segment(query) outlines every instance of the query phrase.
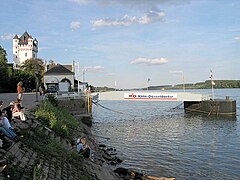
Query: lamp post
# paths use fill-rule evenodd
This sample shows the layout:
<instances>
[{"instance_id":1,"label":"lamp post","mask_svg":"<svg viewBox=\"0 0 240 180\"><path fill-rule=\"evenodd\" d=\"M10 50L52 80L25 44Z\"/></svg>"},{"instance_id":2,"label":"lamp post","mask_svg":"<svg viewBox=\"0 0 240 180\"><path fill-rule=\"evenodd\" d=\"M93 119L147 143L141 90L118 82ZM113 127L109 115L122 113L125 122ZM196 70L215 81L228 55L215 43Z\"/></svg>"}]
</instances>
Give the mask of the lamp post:
<instances>
[{"instance_id":1,"label":"lamp post","mask_svg":"<svg viewBox=\"0 0 240 180\"><path fill-rule=\"evenodd\" d=\"M36 102L38 102L38 69L36 64L35 67L35 71L36 85Z\"/></svg>"},{"instance_id":2,"label":"lamp post","mask_svg":"<svg viewBox=\"0 0 240 180\"><path fill-rule=\"evenodd\" d=\"M182 75L183 88L184 93L185 92L185 88L184 75L183 71L181 71Z\"/></svg>"},{"instance_id":3,"label":"lamp post","mask_svg":"<svg viewBox=\"0 0 240 180\"><path fill-rule=\"evenodd\" d=\"M170 71L170 73L175 74L180 74L181 72L182 78L181 76L182 82L183 91L185 92L185 85L184 78L184 74L182 70L178 71Z\"/></svg>"},{"instance_id":4,"label":"lamp post","mask_svg":"<svg viewBox=\"0 0 240 180\"><path fill-rule=\"evenodd\" d=\"M85 82L85 75L86 69L83 69L83 82Z\"/></svg>"}]
</instances>

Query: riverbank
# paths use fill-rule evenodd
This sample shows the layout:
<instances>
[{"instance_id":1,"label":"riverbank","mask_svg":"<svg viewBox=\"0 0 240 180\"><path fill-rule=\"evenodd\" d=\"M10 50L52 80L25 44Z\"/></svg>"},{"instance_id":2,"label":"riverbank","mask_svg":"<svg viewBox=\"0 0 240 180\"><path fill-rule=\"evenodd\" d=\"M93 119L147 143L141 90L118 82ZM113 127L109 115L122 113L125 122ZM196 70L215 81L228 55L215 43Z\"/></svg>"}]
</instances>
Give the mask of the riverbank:
<instances>
[{"instance_id":1,"label":"riverbank","mask_svg":"<svg viewBox=\"0 0 240 180\"><path fill-rule=\"evenodd\" d=\"M115 180L120 179L108 166L107 162L103 162L101 151L91 134L91 128L83 124L77 128L72 130L73 136L67 138L60 135L44 124L37 119L33 110L36 106L34 99L30 100L30 96L26 94L24 104L26 108L27 121L23 122L16 118L12 123L14 130L18 132L19 135L23 136L17 143L6 138L6 139L11 145L8 147L0 149L1 165L5 168L1 170L0 179L67 179L93 179L100 180L111 179ZM73 137L78 137L80 136L85 136L91 147L94 151L95 157L93 162L87 159L84 159L81 155L77 154ZM8 102L12 100L15 94L9 94L3 98L5 107Z\"/></svg>"},{"instance_id":2,"label":"riverbank","mask_svg":"<svg viewBox=\"0 0 240 180\"><path fill-rule=\"evenodd\" d=\"M132 170L123 168L116 168L116 165L123 161L117 157L116 148L108 147L104 144L99 144L96 140L97 135L92 134L91 127L82 123L82 119L77 114L73 113L71 117L66 115L66 113L63 108L49 109L40 109L38 114L35 108L42 106L40 103L33 104L28 95L28 96L29 100L24 102L26 110L27 121L23 122L16 118L12 123L14 128L17 133L24 136L17 143L9 140L12 144L8 147L0 150L1 159L4 160L1 165L6 165L5 169L1 171L0 179L64 179L81 179L106 180L130 179L161 180L165 178L150 177ZM94 154L94 162L84 158L76 152L76 147L75 145L76 139L83 136L85 137ZM70 130L66 124L56 125L58 129L52 128L46 124L46 116L39 116L44 114L50 117L49 122L56 123L55 120L61 121L65 119L68 125L72 124L71 136L67 135ZM71 121L75 114L76 116L74 121L79 122L78 126L74 126ZM59 131L58 127L63 128L63 131ZM5 98L4 103L8 102ZM49 104L46 106L49 108Z\"/></svg>"},{"instance_id":3,"label":"riverbank","mask_svg":"<svg viewBox=\"0 0 240 180\"><path fill-rule=\"evenodd\" d=\"M31 179L35 178L58 179L103 179L101 180L110 179L114 180L121 179L109 169L107 163L100 162L101 156L101 151L98 147L93 138L89 136L91 132L89 127L84 124L80 134L76 131L77 136L86 136L95 154L95 161L93 162L77 154L75 146L71 143L71 139L62 138L36 120L32 113L29 113L27 122L21 122L20 120L16 120L12 127L24 136L19 142L12 142L9 140L12 144L8 149L1 149L0 153L1 155L1 159L4 159L7 166L2 173L0 177L4 178L21 179Z\"/></svg>"}]
</instances>

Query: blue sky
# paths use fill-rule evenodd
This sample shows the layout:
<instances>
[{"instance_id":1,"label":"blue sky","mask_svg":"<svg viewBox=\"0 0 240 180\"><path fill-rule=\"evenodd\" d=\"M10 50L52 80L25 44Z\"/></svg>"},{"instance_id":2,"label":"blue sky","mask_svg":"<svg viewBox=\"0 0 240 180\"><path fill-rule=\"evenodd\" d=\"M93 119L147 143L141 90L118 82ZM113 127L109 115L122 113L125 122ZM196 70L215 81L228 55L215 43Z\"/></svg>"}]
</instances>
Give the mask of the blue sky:
<instances>
[{"instance_id":1,"label":"blue sky","mask_svg":"<svg viewBox=\"0 0 240 180\"><path fill-rule=\"evenodd\" d=\"M39 41L39 50L38 57L48 61L52 59L58 64L71 64L74 60L80 64L80 81L83 77L83 71L85 71L85 78L92 86L105 86L121 88L131 88L146 87L148 78L150 78L149 85L161 85L182 83L182 73L186 83L202 82L209 78L211 68L215 79L240 79L240 0L234 0L5 0L1 3L0 20L0 45L7 51L8 61L12 63L12 38L14 34L21 35L26 31Z\"/></svg>"}]
</instances>

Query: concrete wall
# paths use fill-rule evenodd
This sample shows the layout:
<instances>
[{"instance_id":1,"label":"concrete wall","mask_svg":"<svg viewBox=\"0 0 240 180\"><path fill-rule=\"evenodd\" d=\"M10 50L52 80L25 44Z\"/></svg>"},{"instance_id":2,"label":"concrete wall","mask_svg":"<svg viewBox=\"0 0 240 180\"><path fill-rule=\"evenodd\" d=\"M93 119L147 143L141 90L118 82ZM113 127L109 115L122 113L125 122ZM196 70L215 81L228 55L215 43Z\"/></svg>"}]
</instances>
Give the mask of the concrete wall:
<instances>
[{"instance_id":1,"label":"concrete wall","mask_svg":"<svg viewBox=\"0 0 240 180\"><path fill-rule=\"evenodd\" d=\"M71 99L68 98L64 99L58 99L59 105L61 107L67 110L73 115L76 120L80 120L83 123L89 126L92 126L92 114L87 112L89 111L88 110L87 97L81 97L83 98Z\"/></svg>"}]
</instances>

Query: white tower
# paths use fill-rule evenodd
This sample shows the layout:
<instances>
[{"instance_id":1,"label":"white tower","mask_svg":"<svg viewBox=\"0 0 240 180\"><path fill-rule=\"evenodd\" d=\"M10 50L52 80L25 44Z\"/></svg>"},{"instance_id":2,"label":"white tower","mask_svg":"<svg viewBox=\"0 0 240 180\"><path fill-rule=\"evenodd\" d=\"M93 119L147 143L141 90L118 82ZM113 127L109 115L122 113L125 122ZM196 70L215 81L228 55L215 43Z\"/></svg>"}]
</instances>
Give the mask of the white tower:
<instances>
[{"instance_id":1,"label":"white tower","mask_svg":"<svg viewBox=\"0 0 240 180\"><path fill-rule=\"evenodd\" d=\"M15 69L20 67L22 63L24 63L27 59L36 58L37 58L38 48L38 42L36 38L33 40L32 36L31 36L26 32L19 38L16 34L15 37L13 39L13 61L14 67Z\"/></svg>"}]
</instances>

